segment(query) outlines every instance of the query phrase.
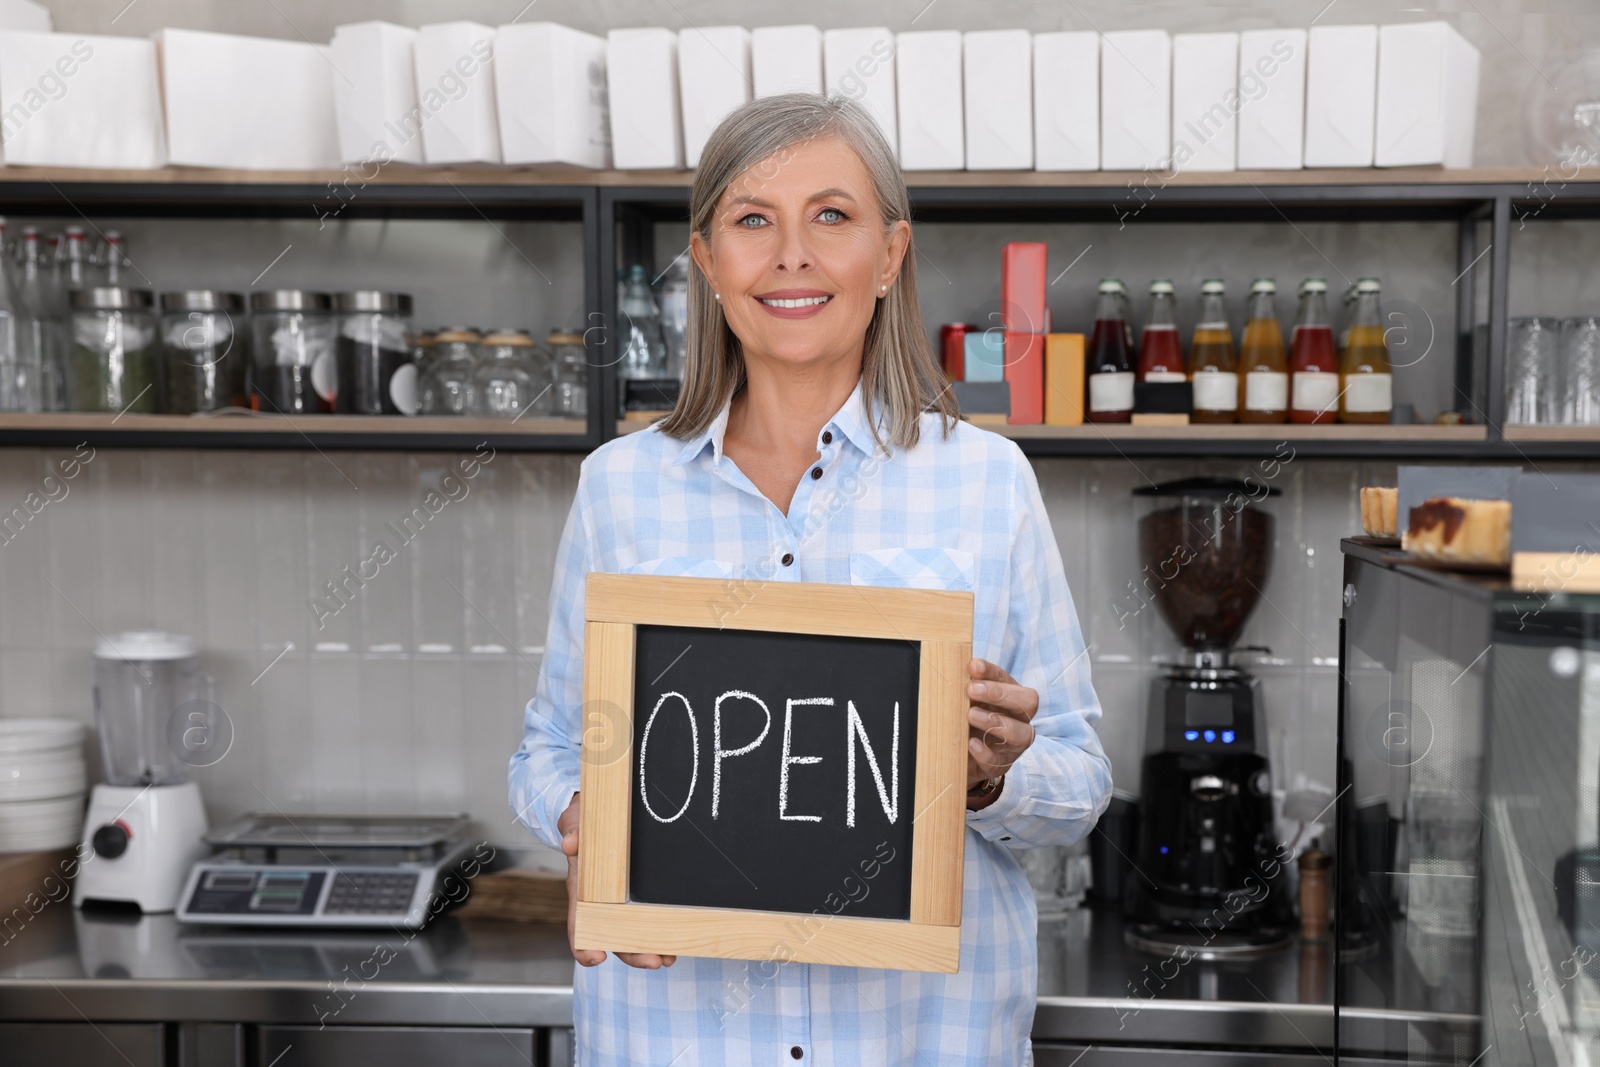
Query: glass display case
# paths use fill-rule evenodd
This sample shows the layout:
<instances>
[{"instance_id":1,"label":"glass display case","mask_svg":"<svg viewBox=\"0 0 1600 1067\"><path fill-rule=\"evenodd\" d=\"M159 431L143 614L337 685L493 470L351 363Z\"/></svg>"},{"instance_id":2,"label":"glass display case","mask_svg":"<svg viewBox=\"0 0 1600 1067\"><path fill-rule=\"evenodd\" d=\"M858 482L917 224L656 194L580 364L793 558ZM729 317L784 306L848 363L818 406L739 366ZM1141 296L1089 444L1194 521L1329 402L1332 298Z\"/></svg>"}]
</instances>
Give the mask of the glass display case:
<instances>
[{"instance_id":1,"label":"glass display case","mask_svg":"<svg viewBox=\"0 0 1600 1067\"><path fill-rule=\"evenodd\" d=\"M1336 1004L1335 1040L1341 1063L1580 1065L1600 1058L1600 702L1600 595L1516 593L1502 574L1452 572L1422 566L1383 542L1358 537L1344 541L1344 610L1341 657Z\"/></svg>"}]
</instances>

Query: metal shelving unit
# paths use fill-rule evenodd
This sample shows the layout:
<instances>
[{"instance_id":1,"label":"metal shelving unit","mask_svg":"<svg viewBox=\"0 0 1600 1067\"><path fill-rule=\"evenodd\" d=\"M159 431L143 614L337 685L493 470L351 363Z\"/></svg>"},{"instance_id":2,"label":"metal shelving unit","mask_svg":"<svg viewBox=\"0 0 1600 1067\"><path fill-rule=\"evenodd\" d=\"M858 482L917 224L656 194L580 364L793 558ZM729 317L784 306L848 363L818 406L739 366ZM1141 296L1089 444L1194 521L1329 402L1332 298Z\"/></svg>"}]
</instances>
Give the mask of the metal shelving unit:
<instances>
[{"instance_id":1,"label":"metal shelving unit","mask_svg":"<svg viewBox=\"0 0 1600 1067\"><path fill-rule=\"evenodd\" d=\"M1239 457L1271 455L1284 441L1304 456L1483 459L1600 458L1600 434L1574 427L1502 428L1510 237L1513 218L1600 218L1600 169L1554 184L1548 171L1519 168L1454 171L1421 168L1392 171L1356 170L1163 175L1158 173L908 172L916 220L929 222L1124 221L1129 224L1196 221L1447 221L1458 227L1455 386L1464 408L1484 414L1477 426L1315 427L1062 428L1002 427L1028 454L1073 456L1206 454ZM12 168L0 170L0 211L10 215L117 214L156 217L266 218L303 216L337 208L337 218L563 219L583 222L586 337L591 353L589 418L584 426L550 420L514 427L468 427L459 421L376 418L335 426L327 415L299 418L288 428L242 419L207 419L192 427L149 417L85 424L82 416L0 417L0 445L53 445L89 439L96 446L394 449L445 449L490 439L496 449L587 451L627 430L613 418L618 406L614 279L619 262L653 262L653 224L685 220L692 172L588 172L567 168L389 168L367 177L355 168L312 174L171 169L149 172L89 172ZM1488 351L1474 353L1476 275L1488 270ZM1480 248L1479 226L1488 223L1488 243Z\"/></svg>"}]
</instances>

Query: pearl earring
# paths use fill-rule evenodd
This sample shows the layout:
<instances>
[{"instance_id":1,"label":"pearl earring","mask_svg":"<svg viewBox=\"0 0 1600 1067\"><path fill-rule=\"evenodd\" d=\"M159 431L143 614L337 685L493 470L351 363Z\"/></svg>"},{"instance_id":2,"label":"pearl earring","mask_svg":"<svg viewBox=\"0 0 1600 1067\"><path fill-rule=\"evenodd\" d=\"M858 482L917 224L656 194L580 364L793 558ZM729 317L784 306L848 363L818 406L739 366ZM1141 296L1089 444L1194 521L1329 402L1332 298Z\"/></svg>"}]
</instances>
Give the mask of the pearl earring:
<instances>
[{"instance_id":1,"label":"pearl earring","mask_svg":"<svg viewBox=\"0 0 1600 1067\"><path fill-rule=\"evenodd\" d=\"M716 300L720 302L720 293L714 293L714 296Z\"/></svg>"},{"instance_id":2,"label":"pearl earring","mask_svg":"<svg viewBox=\"0 0 1600 1067\"><path fill-rule=\"evenodd\" d=\"M886 292L887 286L885 285L880 285L880 291L882 291Z\"/></svg>"}]
</instances>

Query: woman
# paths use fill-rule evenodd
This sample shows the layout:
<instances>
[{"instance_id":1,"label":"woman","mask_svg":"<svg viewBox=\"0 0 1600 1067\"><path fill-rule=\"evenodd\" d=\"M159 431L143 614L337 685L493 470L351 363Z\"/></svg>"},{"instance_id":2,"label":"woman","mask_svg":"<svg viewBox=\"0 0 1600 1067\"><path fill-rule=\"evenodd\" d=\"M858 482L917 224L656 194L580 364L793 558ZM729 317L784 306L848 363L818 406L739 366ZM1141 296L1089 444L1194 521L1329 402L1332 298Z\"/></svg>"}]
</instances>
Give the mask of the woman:
<instances>
[{"instance_id":1,"label":"woman","mask_svg":"<svg viewBox=\"0 0 1600 1067\"><path fill-rule=\"evenodd\" d=\"M1025 1062L1036 999L1036 918L1033 894L1010 851L1075 842L1089 831L1110 798L1110 766L1090 725L1100 714L1062 565L1030 466L1012 442L959 421L924 332L916 295L908 196L893 154L868 113L847 100L792 93L753 101L727 116L705 146L692 194L689 352L682 395L673 413L649 429L608 443L587 458L556 562L546 660L510 775L510 804L541 840L569 856L569 902L576 872L584 579L590 571L664 573L743 579L757 597L762 581L970 588L975 596L971 698L961 968L952 975L795 964L576 951L575 1014L581 1064L993 1064Z\"/></svg>"}]
</instances>

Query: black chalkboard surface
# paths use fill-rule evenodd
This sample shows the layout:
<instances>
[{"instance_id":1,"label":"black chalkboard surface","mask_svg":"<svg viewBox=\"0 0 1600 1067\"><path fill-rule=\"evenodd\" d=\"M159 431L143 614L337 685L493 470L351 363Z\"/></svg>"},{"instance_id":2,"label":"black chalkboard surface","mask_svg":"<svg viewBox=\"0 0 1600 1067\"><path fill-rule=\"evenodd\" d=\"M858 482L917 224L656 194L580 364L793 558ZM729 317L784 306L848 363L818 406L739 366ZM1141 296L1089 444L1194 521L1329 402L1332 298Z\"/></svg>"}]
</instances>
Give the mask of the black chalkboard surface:
<instances>
[{"instance_id":1,"label":"black chalkboard surface","mask_svg":"<svg viewBox=\"0 0 1600 1067\"><path fill-rule=\"evenodd\" d=\"M628 898L634 902L811 913L817 910L871 918L907 919L910 915L920 648L912 641L639 624L635 636L633 785Z\"/></svg>"}]
</instances>

